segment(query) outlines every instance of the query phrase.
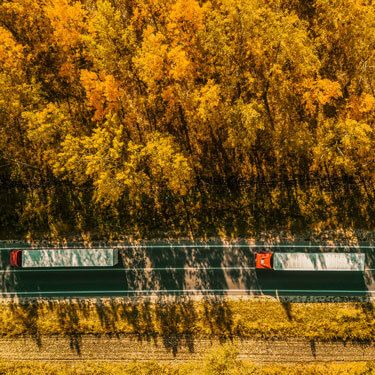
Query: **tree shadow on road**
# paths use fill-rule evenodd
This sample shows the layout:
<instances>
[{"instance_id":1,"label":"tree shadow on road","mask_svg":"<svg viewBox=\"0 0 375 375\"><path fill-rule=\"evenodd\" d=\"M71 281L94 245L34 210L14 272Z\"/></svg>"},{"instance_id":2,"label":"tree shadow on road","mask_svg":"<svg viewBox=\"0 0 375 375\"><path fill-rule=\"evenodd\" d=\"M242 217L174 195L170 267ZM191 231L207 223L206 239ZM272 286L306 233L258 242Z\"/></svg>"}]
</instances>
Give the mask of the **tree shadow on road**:
<instances>
[{"instance_id":1,"label":"tree shadow on road","mask_svg":"<svg viewBox=\"0 0 375 375\"><path fill-rule=\"evenodd\" d=\"M131 334L136 340L152 342L156 345L161 344L169 352L175 355L183 348L194 353L197 334L223 341L231 340L242 335L241 328L236 320L233 306L219 295L225 295L230 290L259 291L255 294L274 288L275 274L264 275L260 282L254 269L254 256L255 248L226 246L223 250L223 243L219 243L217 248L202 246L191 247L182 242L173 247L174 242L169 246L129 247L120 251L120 263L111 289L124 292L124 298L61 300L36 299L13 304L13 312L16 324L21 333L32 337L38 346L42 345L41 321L45 320L49 329L43 328L43 334L64 334L69 340L70 349L81 355L82 339L84 334L107 335L114 337ZM3 280L3 290L16 293L32 287L41 294L48 285L38 284L32 272L23 280L23 272L8 275L14 279ZM300 275L294 273L295 286L310 289L306 274ZM88 286L106 282L105 278L98 280L90 279L94 273L88 273L85 277L85 282ZM281 300L287 320L292 323L291 304ZM359 287L365 287L362 275L357 275L355 280ZM336 273L336 282L340 285L349 285L353 280L339 280ZM195 295L201 295L200 303L195 304ZM280 278L279 283L286 282L285 278ZM9 253L2 261L6 264ZM212 298L212 291L216 292L217 296ZM188 295L181 292L188 291Z\"/></svg>"}]
</instances>

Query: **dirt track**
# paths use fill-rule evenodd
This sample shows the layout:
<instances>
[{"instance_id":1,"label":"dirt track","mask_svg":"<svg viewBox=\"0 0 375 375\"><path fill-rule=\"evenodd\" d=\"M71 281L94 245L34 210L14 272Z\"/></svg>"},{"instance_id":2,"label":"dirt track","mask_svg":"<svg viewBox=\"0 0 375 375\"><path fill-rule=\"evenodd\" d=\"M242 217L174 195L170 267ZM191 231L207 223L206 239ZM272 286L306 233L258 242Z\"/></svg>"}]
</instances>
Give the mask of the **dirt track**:
<instances>
[{"instance_id":1,"label":"dirt track","mask_svg":"<svg viewBox=\"0 0 375 375\"><path fill-rule=\"evenodd\" d=\"M140 340L137 336L122 336L118 338L83 336L70 338L52 337L41 337L37 339L24 338L0 339L0 359L8 361L13 360L21 361L25 360L38 361L75 361L79 360L102 361L112 361L151 360L165 361L178 360L182 361L193 360L198 360L217 345L220 341L204 338L191 340L188 336L184 338L170 337L163 337L144 339ZM272 341L242 340L235 339L234 342L238 348L240 358L250 360L258 363L275 362L302 362L325 361L366 361L375 360L375 343L364 345L354 344L310 342L305 340Z\"/></svg>"}]
</instances>

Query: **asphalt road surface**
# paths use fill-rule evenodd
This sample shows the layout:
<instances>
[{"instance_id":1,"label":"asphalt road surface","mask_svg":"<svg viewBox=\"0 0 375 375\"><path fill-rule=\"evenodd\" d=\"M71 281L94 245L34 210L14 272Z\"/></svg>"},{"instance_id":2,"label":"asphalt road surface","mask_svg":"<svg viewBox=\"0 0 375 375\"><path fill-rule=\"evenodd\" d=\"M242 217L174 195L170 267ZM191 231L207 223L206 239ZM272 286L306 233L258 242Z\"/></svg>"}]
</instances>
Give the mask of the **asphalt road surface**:
<instances>
[{"instance_id":1,"label":"asphalt road surface","mask_svg":"<svg viewBox=\"0 0 375 375\"><path fill-rule=\"evenodd\" d=\"M375 296L375 248L370 246L334 248L312 246L256 247L242 245L226 246L202 246L188 245L186 246L162 246L124 247L119 250L120 261L117 266L110 268L35 269L16 269L9 266L9 247L0 249L0 287L3 297L80 297L186 295L259 295L284 296ZM326 252L359 252L366 253L366 265L365 272L322 272L314 271L310 272L255 270L254 263L254 253L266 249L271 251Z\"/></svg>"}]
</instances>

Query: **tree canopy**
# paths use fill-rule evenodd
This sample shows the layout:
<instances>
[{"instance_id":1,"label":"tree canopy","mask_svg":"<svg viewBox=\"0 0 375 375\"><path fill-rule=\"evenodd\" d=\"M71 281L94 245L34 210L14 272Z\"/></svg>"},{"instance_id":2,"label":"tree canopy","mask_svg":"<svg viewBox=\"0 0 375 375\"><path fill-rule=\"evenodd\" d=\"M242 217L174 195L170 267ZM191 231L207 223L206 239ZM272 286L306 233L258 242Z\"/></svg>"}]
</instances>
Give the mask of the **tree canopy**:
<instances>
[{"instance_id":1,"label":"tree canopy","mask_svg":"<svg viewBox=\"0 0 375 375\"><path fill-rule=\"evenodd\" d=\"M161 224L172 229L177 225L186 230L220 221L221 212L237 199L233 211L248 208L242 224L250 229L258 225L258 215L271 215L276 206L280 213L297 209L302 225L319 224L323 219L318 212L323 206L334 211L332 203L353 194L360 202L361 220L371 224L369 208L374 198L375 24L375 8L370 0L210 0L81 0L1 0L0 6L0 180L11 186L1 209L17 212L3 216L3 225L12 220L23 230L41 228L58 233L75 228L82 231L92 227L104 232L108 223L117 222L118 229ZM293 192L286 184L293 180ZM215 212L216 217L207 216L208 211ZM288 219L281 224L288 227Z\"/></svg>"}]
</instances>

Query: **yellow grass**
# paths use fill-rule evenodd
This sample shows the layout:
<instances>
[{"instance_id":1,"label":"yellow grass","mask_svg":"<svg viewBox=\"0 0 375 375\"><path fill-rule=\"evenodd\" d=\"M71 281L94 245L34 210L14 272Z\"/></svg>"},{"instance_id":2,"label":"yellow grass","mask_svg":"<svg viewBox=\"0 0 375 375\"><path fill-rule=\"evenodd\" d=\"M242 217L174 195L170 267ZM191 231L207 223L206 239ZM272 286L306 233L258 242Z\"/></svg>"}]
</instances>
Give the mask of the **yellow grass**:
<instances>
[{"instance_id":1,"label":"yellow grass","mask_svg":"<svg viewBox=\"0 0 375 375\"><path fill-rule=\"evenodd\" d=\"M73 363L23 362L0 362L0 374L5 375L116 375L188 375L192 374L199 375L282 375L299 375L303 374L312 375L342 375L346 374L355 375L367 375L375 373L375 362L365 363L366 362L302 364L292 364L280 365L276 364L258 365L230 357L217 358L216 362L213 363L209 355L202 363L191 362L177 364L171 363L162 364L151 362L122 364L116 363L95 363L77 362Z\"/></svg>"},{"instance_id":2,"label":"yellow grass","mask_svg":"<svg viewBox=\"0 0 375 375\"><path fill-rule=\"evenodd\" d=\"M222 338L239 337L270 339L302 338L319 340L372 341L375 336L375 303L283 303L267 300L226 300L220 299L199 301L183 300L151 302L133 302L117 299L105 301L37 301L25 303L2 303L0 310L0 335L10 337L25 335L31 335L114 334L162 335L175 334L189 334L193 336L218 336Z\"/></svg>"}]
</instances>

